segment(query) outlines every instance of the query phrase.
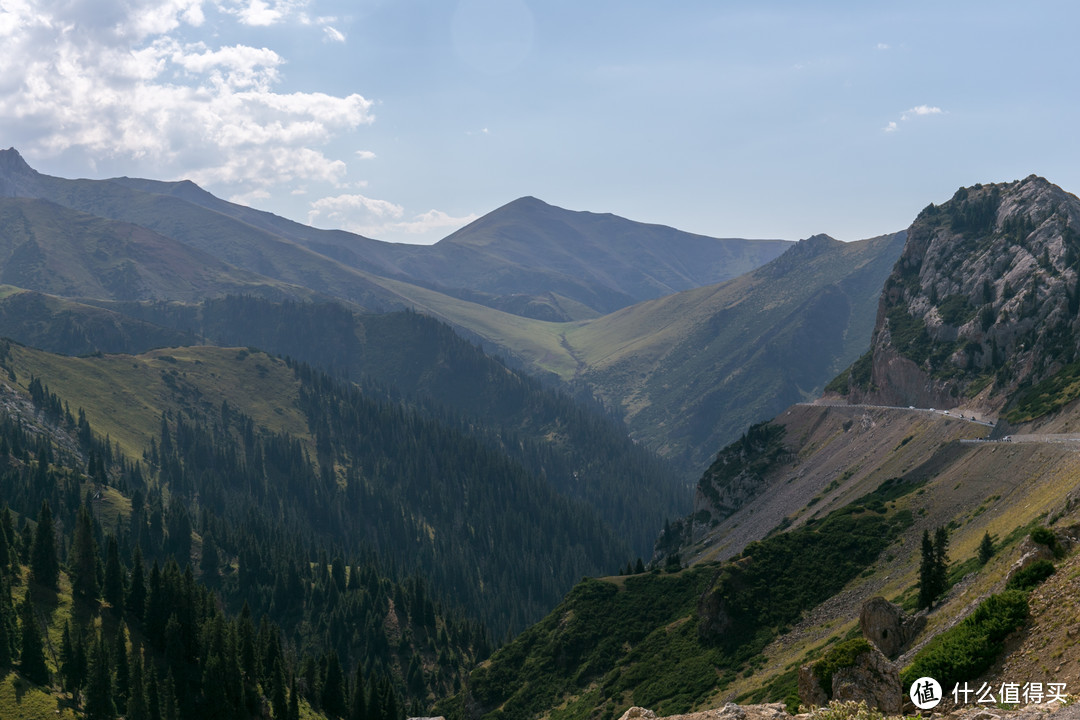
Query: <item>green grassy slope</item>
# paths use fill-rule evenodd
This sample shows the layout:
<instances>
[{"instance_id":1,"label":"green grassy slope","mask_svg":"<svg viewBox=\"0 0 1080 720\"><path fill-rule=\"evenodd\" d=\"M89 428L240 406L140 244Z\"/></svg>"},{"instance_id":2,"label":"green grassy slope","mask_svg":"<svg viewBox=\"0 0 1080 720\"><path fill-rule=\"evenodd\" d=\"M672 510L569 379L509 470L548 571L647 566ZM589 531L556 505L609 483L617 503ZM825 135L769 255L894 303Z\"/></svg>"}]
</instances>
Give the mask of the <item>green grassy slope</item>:
<instances>
[{"instance_id":1,"label":"green grassy slope","mask_svg":"<svg viewBox=\"0 0 1080 720\"><path fill-rule=\"evenodd\" d=\"M863 352L871 334L879 291L903 245L902 233L853 243L841 243L825 238L809 239L760 269L724 284L697 289L644 303L565 330L566 343L583 365L581 379L607 401L622 406L636 438L698 470L705 466L716 448L731 440L748 425L771 416L787 405L815 396L829 378Z\"/></svg>"},{"instance_id":2,"label":"green grassy slope","mask_svg":"<svg viewBox=\"0 0 1080 720\"><path fill-rule=\"evenodd\" d=\"M44 201L19 198L0 198L0 281L29 289L65 296L123 300L150 299L190 300L230 292L302 298L312 296L311 291L288 285L228 264L177 241L135 225L107 220Z\"/></svg>"}]
</instances>

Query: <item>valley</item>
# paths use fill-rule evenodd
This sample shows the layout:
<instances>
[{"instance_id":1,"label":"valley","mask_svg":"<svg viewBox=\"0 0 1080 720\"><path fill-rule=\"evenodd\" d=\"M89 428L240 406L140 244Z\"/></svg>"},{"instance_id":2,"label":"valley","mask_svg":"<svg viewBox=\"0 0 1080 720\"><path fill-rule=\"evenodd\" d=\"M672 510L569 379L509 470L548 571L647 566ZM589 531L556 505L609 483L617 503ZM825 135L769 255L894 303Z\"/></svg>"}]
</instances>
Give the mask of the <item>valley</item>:
<instances>
[{"instance_id":1,"label":"valley","mask_svg":"<svg viewBox=\"0 0 1080 720\"><path fill-rule=\"evenodd\" d=\"M92 684L73 675L75 647L114 646L93 663L110 682L113 713L151 696L119 692L122 666L153 674L180 718L227 706L230 717L357 717L380 720L440 714L450 720L614 720L633 704L671 715L739 702L799 703L799 670L859 641L859 609L878 595L923 618L921 632L895 661L898 673L924 663L977 606L1015 586L1013 564L1043 540L1058 548L1049 570L1012 598L1040 620L1020 626L977 679L1050 672L1029 658L1033 642L1055 647L1055 676L1080 666L1080 656L1060 636L1075 624L1067 609L1044 599L1068 594L1080 535L1079 344L1080 200L1040 178L967 188L921 212L908 229L846 244L819 234L794 243L707 238L602 214L570 212L530 197L511 202L427 249L310 228L218 199L192 184L132 179L77 181L41 175L11 149L0 156L0 354L0 588L1 665L31 674L24 638L53 647L33 681L35 704L54 697L63 717L88 712ZM920 607L925 543L939 542L945 577L929 607ZM159 606L165 588L184 600L176 612ZM45 556L56 556L56 576L40 580Z\"/></svg>"}]
</instances>

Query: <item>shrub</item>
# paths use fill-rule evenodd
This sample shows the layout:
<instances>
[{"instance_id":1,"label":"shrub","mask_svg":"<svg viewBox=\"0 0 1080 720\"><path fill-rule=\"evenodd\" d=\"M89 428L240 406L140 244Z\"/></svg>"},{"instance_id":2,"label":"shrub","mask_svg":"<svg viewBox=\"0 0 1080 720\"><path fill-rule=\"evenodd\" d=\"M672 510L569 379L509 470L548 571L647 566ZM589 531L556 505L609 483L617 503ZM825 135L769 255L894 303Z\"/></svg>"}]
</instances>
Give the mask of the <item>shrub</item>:
<instances>
[{"instance_id":1,"label":"shrub","mask_svg":"<svg viewBox=\"0 0 1080 720\"><path fill-rule=\"evenodd\" d=\"M1008 582L1006 588L1008 590L1019 590L1024 591L1031 590L1052 575L1057 570L1052 562L1044 559L1035 562L1015 574Z\"/></svg>"},{"instance_id":2,"label":"shrub","mask_svg":"<svg viewBox=\"0 0 1080 720\"><path fill-rule=\"evenodd\" d=\"M951 687L956 683L974 679L990 668L1003 649L1003 641L1008 634L1022 625L1028 614L1027 593L1019 590L1006 590L983 601L970 616L954 627L940 634L916 655L912 662L901 674L902 687L907 687L917 678L927 676L936 678L943 687Z\"/></svg>"},{"instance_id":3,"label":"shrub","mask_svg":"<svg viewBox=\"0 0 1080 720\"><path fill-rule=\"evenodd\" d=\"M865 701L856 702L852 701L841 702L837 701L831 701L828 706L810 710L809 720L885 720L885 715L876 708L868 707ZM807 709L800 708L800 712Z\"/></svg>"}]
</instances>

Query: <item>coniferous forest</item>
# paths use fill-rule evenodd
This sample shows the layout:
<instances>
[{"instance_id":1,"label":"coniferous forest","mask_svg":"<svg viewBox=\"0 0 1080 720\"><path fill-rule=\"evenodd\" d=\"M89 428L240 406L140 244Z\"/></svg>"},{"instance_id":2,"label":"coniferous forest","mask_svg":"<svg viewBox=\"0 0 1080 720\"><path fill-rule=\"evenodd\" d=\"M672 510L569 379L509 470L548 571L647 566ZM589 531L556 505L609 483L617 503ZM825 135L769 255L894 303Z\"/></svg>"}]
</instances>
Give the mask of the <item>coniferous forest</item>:
<instances>
[{"instance_id":1,"label":"coniferous forest","mask_svg":"<svg viewBox=\"0 0 1080 720\"><path fill-rule=\"evenodd\" d=\"M272 363L290 375L308 431L302 438L266 428L238 407L213 399L180 371L161 372L171 402L139 458L131 456L49 386L48 378L17 374L10 342L0 347L10 413L0 420L0 497L4 498L0 553L3 586L0 662L35 684L62 689L66 703L91 717L294 717L305 706L331 717L388 719L424 712L434 700L459 690L465 674L506 636L545 613L578 578L620 568L631 552L585 500L561 495L506 452L495 434L467 433L467 424L432 405L402 402L374 383L350 384L297 361L276 359L250 350L231 350L228 362L255 368L256 378ZM21 381L28 389L29 401L11 390Z\"/></svg>"}]
</instances>

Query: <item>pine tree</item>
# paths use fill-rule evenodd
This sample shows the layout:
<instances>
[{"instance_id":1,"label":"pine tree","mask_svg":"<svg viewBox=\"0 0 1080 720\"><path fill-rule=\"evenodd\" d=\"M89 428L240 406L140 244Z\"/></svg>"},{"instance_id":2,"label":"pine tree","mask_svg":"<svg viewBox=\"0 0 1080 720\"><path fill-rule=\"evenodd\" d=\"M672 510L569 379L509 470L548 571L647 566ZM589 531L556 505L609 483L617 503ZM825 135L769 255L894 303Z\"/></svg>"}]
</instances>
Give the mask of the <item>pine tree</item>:
<instances>
[{"instance_id":1,"label":"pine tree","mask_svg":"<svg viewBox=\"0 0 1080 720\"><path fill-rule=\"evenodd\" d=\"M20 668L21 674L34 684L43 685L49 683L49 673L47 668L43 651L42 639L35 615L35 611L28 588L25 592L20 608L21 641Z\"/></svg>"},{"instance_id":2,"label":"pine tree","mask_svg":"<svg viewBox=\"0 0 1080 720\"><path fill-rule=\"evenodd\" d=\"M363 674L363 666L362 661L357 664L354 677L349 720L367 720L367 711L365 687L365 682Z\"/></svg>"},{"instance_id":3,"label":"pine tree","mask_svg":"<svg viewBox=\"0 0 1080 720\"><path fill-rule=\"evenodd\" d=\"M994 544L992 539L988 531L986 531L979 546L979 563L985 565L992 557L995 551Z\"/></svg>"},{"instance_id":4,"label":"pine tree","mask_svg":"<svg viewBox=\"0 0 1080 720\"><path fill-rule=\"evenodd\" d=\"M103 592L104 600L110 604L116 614L122 613L125 595L124 578L124 573L119 556L119 546L115 535L109 535L107 546Z\"/></svg>"},{"instance_id":5,"label":"pine tree","mask_svg":"<svg viewBox=\"0 0 1080 720\"><path fill-rule=\"evenodd\" d=\"M936 598L935 585L935 563L934 546L928 530L924 530L921 545L921 555L919 577L919 594L918 605L920 609L931 607Z\"/></svg>"},{"instance_id":6,"label":"pine tree","mask_svg":"<svg viewBox=\"0 0 1080 720\"><path fill-rule=\"evenodd\" d=\"M130 689L130 669L128 661L127 636L126 628L122 620L117 630L113 655L114 659L114 695L116 708L126 708Z\"/></svg>"},{"instance_id":7,"label":"pine tree","mask_svg":"<svg viewBox=\"0 0 1080 720\"><path fill-rule=\"evenodd\" d=\"M948 533L946 527L937 527L934 540L934 576L935 600L948 590Z\"/></svg>"},{"instance_id":8,"label":"pine tree","mask_svg":"<svg viewBox=\"0 0 1080 720\"><path fill-rule=\"evenodd\" d=\"M108 655L103 638L99 636L94 646L86 688L85 697L85 709L87 720L112 720L115 716L115 705L113 699L113 689L111 668Z\"/></svg>"},{"instance_id":9,"label":"pine tree","mask_svg":"<svg viewBox=\"0 0 1080 720\"><path fill-rule=\"evenodd\" d=\"M7 577L0 576L0 674L6 673L12 666L14 659L14 654L17 648L15 641L16 636L15 615L11 602L11 586Z\"/></svg>"},{"instance_id":10,"label":"pine tree","mask_svg":"<svg viewBox=\"0 0 1080 720\"><path fill-rule=\"evenodd\" d=\"M326 671L322 685L321 704L323 710L330 718L343 718L348 711L345 693L345 682L336 651L331 650L326 665Z\"/></svg>"},{"instance_id":11,"label":"pine tree","mask_svg":"<svg viewBox=\"0 0 1080 720\"><path fill-rule=\"evenodd\" d=\"M212 534L208 532L203 535L202 554L199 565L203 583L212 587L216 584L219 576L219 568L220 562L218 550L216 543Z\"/></svg>"},{"instance_id":12,"label":"pine tree","mask_svg":"<svg viewBox=\"0 0 1080 720\"><path fill-rule=\"evenodd\" d=\"M73 594L86 600L96 600L99 596L98 573L98 553L94 536L92 518L85 503L79 510L77 517L69 567Z\"/></svg>"},{"instance_id":13,"label":"pine tree","mask_svg":"<svg viewBox=\"0 0 1080 720\"><path fill-rule=\"evenodd\" d=\"M147 705L143 676L143 665L141 653L133 642L130 654L129 665L129 677L130 675L128 698L126 709L126 720L149 720L149 709Z\"/></svg>"},{"instance_id":14,"label":"pine tree","mask_svg":"<svg viewBox=\"0 0 1080 720\"><path fill-rule=\"evenodd\" d=\"M33 582L48 588L56 588L59 576L59 562L57 554L55 533L51 511L47 500L42 503L38 516L37 525L30 550L30 577Z\"/></svg>"},{"instance_id":15,"label":"pine tree","mask_svg":"<svg viewBox=\"0 0 1080 720\"><path fill-rule=\"evenodd\" d=\"M146 589L142 554L140 546L136 545L132 558L132 569L131 580L127 590L125 602L127 613L131 616L141 621L144 617L146 601Z\"/></svg>"},{"instance_id":16,"label":"pine tree","mask_svg":"<svg viewBox=\"0 0 1080 720\"><path fill-rule=\"evenodd\" d=\"M299 697L297 688L295 675L293 675L290 680L289 693L289 703L287 716L287 720L299 720Z\"/></svg>"},{"instance_id":17,"label":"pine tree","mask_svg":"<svg viewBox=\"0 0 1080 720\"><path fill-rule=\"evenodd\" d=\"M642 560L639 556L635 565L634 570L634 574L640 574L645 572L645 568Z\"/></svg>"}]
</instances>

